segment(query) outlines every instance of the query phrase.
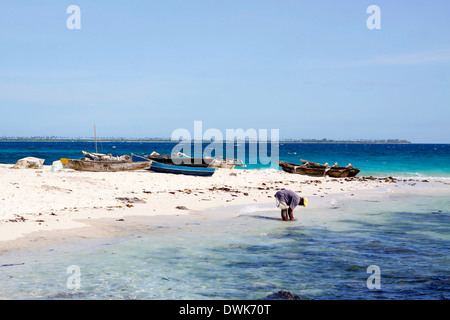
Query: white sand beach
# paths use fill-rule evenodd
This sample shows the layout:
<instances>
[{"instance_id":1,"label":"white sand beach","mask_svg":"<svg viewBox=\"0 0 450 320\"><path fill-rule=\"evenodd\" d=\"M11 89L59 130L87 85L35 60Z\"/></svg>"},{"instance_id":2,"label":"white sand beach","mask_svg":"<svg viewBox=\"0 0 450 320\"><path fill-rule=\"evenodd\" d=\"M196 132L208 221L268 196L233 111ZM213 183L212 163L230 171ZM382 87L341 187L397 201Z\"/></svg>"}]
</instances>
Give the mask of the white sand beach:
<instances>
[{"instance_id":1,"label":"white sand beach","mask_svg":"<svg viewBox=\"0 0 450 320\"><path fill-rule=\"evenodd\" d=\"M274 196L275 192L283 188L293 190L310 199L308 206L314 206L314 200L329 194L343 194L351 197L355 191L375 189L386 184L395 184L399 180L388 178L370 178L362 177L343 179L309 177L275 170L218 169L212 177L202 177L157 173L144 170L139 171L107 173L83 172L66 169L52 173L51 166L46 166L42 169L12 169L12 165L4 165L0 166L0 249L27 246L47 241L60 241L78 237L96 237L105 235L95 225L95 221L106 218L119 224L132 217L149 218L182 216L197 212L204 212L209 208L249 204L272 204L276 210Z\"/></svg>"}]
</instances>

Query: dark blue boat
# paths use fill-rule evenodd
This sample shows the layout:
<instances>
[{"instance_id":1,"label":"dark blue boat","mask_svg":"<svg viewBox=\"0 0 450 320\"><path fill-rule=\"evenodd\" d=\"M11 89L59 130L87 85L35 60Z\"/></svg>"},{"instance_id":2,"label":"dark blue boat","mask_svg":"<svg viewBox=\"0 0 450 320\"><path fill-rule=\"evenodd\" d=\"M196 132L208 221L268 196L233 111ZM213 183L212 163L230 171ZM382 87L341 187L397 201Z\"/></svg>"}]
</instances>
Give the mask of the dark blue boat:
<instances>
[{"instance_id":1,"label":"dark blue boat","mask_svg":"<svg viewBox=\"0 0 450 320\"><path fill-rule=\"evenodd\" d=\"M199 167L192 167L175 165L171 165L160 163L153 161L151 166L148 170L156 172L166 173L179 174L199 176L211 176L215 173L215 168ZM149 159L136 155L132 154L132 161L135 162L150 161Z\"/></svg>"}]
</instances>

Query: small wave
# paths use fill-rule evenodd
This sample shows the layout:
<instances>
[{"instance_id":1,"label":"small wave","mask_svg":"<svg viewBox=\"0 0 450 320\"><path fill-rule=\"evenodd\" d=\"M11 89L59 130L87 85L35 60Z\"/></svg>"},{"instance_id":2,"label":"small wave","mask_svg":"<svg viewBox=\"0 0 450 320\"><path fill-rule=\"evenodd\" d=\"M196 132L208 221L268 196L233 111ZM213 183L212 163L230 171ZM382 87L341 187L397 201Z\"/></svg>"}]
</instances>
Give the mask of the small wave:
<instances>
[{"instance_id":1,"label":"small wave","mask_svg":"<svg viewBox=\"0 0 450 320\"><path fill-rule=\"evenodd\" d=\"M337 202L337 200L333 198L329 200L329 204L332 206L336 206Z\"/></svg>"},{"instance_id":2,"label":"small wave","mask_svg":"<svg viewBox=\"0 0 450 320\"><path fill-rule=\"evenodd\" d=\"M450 181L450 177L446 176L439 177L437 176L430 176L419 175L415 176L392 176L395 178L401 180L415 179L419 178L423 180L436 181Z\"/></svg>"},{"instance_id":3,"label":"small wave","mask_svg":"<svg viewBox=\"0 0 450 320\"><path fill-rule=\"evenodd\" d=\"M273 209L273 207L271 205L270 207L266 205L267 206L250 205L242 207L239 211L239 213L244 214L257 212L271 210L269 209Z\"/></svg>"}]
</instances>

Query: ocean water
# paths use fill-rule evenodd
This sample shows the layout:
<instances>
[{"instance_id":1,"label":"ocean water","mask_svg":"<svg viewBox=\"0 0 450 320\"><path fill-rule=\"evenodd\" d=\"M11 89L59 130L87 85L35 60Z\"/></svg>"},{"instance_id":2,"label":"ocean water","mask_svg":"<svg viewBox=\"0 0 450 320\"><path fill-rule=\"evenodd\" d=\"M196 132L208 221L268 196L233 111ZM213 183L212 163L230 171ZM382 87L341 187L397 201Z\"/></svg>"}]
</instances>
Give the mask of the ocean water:
<instances>
[{"instance_id":1,"label":"ocean water","mask_svg":"<svg viewBox=\"0 0 450 320\"><path fill-rule=\"evenodd\" d=\"M313 144L279 143L279 160L298 162L300 158L318 162L346 164L351 163L362 170L360 175L430 178L444 182L427 183L413 182L404 188L387 187L378 188L376 192L355 192L355 196L328 195L323 198L315 198L308 207L295 210L296 221L281 222L279 210L273 205L253 205L231 208L219 208L175 222L160 223L148 222L148 232L129 232L113 238L81 241L16 251L0 255L0 299L263 299L281 289L311 299L450 299L450 189L450 145L436 144L377 145L373 144ZM12 164L22 157L30 156L45 158L47 166L62 157L82 158L81 149L93 151L94 145L88 142L0 142L0 163ZM176 143L100 142L98 151L117 155L135 153L170 153ZM265 158L259 159L258 149L249 144L244 144L245 154L238 157L245 160L249 169L264 169L269 167ZM380 289L368 289L369 266L379 267ZM68 282L73 274L67 271L74 266L80 271L80 287L73 290ZM242 150L240 144L234 144L235 156ZM263 161L250 163L255 158Z\"/></svg>"},{"instance_id":2,"label":"ocean water","mask_svg":"<svg viewBox=\"0 0 450 320\"><path fill-rule=\"evenodd\" d=\"M209 218L204 219L204 215L193 216L178 223L148 224L148 231L136 233L132 232L112 239L86 240L64 245L55 245L12 252L0 256L0 299L228 299L262 299L279 290L286 290L308 299L450 299L450 203L448 188L441 184L431 187L405 188L400 192L394 187L387 187L371 193L360 192L353 197L330 195L316 200L307 208L296 210L296 221L281 222L279 210L269 205L253 205L229 208L220 208L207 212ZM380 288L368 288L369 266L378 266ZM71 265L79 269L79 288L70 288L73 273L67 271Z\"/></svg>"},{"instance_id":3,"label":"ocean water","mask_svg":"<svg viewBox=\"0 0 450 320\"><path fill-rule=\"evenodd\" d=\"M226 145L217 149L219 155L241 159L247 164L247 169L260 169L269 168L274 161L279 160L298 163L300 158L316 162L333 164L337 161L341 166L350 163L361 170L359 175L364 176L427 177L450 177L450 144L331 144L313 143L309 144L280 142L277 156L272 151L272 145L267 145L267 151L255 143L234 143L233 148L233 154L226 153ZM83 157L81 149L94 152L95 148L94 142L0 142L0 163L13 164L23 157L31 156L46 159L44 164L49 165L61 158L73 158L77 159ZM164 154L171 153L177 143L171 142L98 142L98 152L109 153L115 155L132 154L149 154L154 151ZM209 144L204 144L201 148L213 157L217 154L208 148ZM194 156L194 146L189 144L189 148L182 150L186 153ZM275 163L274 168L280 169Z\"/></svg>"}]
</instances>

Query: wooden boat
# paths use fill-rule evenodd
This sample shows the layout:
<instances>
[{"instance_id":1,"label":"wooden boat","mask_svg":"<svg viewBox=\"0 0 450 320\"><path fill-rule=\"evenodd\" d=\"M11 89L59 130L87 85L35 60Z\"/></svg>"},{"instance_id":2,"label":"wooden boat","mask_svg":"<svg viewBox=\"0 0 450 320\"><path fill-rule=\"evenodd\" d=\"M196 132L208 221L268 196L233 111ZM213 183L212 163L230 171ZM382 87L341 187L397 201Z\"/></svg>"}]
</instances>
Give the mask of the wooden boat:
<instances>
[{"instance_id":1,"label":"wooden boat","mask_svg":"<svg viewBox=\"0 0 450 320\"><path fill-rule=\"evenodd\" d=\"M151 167L148 169L151 171L163 173L182 174L186 175L203 176L212 176L216 169L214 168L202 167L198 167L179 165L172 165L153 161ZM146 161L144 160L151 161L144 157L137 155L132 154L132 161Z\"/></svg>"},{"instance_id":2,"label":"wooden boat","mask_svg":"<svg viewBox=\"0 0 450 320\"><path fill-rule=\"evenodd\" d=\"M302 165L298 164L288 163L290 162L277 161L282 170L286 172L318 177L328 176L337 178L352 177L356 176L360 171L360 169L355 168L350 164L346 166L338 166L336 162L334 166L329 166L328 163L322 165L322 164L312 162L301 159Z\"/></svg>"},{"instance_id":3,"label":"wooden boat","mask_svg":"<svg viewBox=\"0 0 450 320\"><path fill-rule=\"evenodd\" d=\"M128 155L116 156L114 156L111 154L93 153L83 150L81 150L86 160L105 161L131 161L131 157Z\"/></svg>"},{"instance_id":4,"label":"wooden boat","mask_svg":"<svg viewBox=\"0 0 450 320\"><path fill-rule=\"evenodd\" d=\"M150 170L156 172L179 174L199 176L211 176L215 173L215 168L201 167L193 167L177 165L169 165L161 163L155 162L151 166Z\"/></svg>"},{"instance_id":5,"label":"wooden boat","mask_svg":"<svg viewBox=\"0 0 450 320\"><path fill-rule=\"evenodd\" d=\"M210 162L208 167L213 168L224 168L233 169L235 166L246 167L246 166L242 160L236 159L230 159L218 157L216 158L206 158L206 160Z\"/></svg>"},{"instance_id":6,"label":"wooden boat","mask_svg":"<svg viewBox=\"0 0 450 320\"><path fill-rule=\"evenodd\" d=\"M209 163L204 160L206 159L196 158L192 158L182 153L175 154L171 155L161 155L153 151L150 155L144 157L149 159L155 162L170 165L176 165L181 166L205 168L209 166Z\"/></svg>"},{"instance_id":7,"label":"wooden boat","mask_svg":"<svg viewBox=\"0 0 450 320\"><path fill-rule=\"evenodd\" d=\"M107 172L128 171L148 169L151 167L152 162L148 160L139 162L133 162L125 160L119 161L98 161L88 160L72 159L68 159L62 158L60 160L64 168L73 169L79 171L102 172Z\"/></svg>"},{"instance_id":8,"label":"wooden boat","mask_svg":"<svg viewBox=\"0 0 450 320\"><path fill-rule=\"evenodd\" d=\"M179 153L171 155L161 155L156 152L152 152L148 157L150 159L156 162L171 165L178 165L192 167L198 167L221 168L228 168L232 169L236 166L246 167L242 160L234 159L228 159L219 157L215 158L210 157L200 158L193 158L183 153Z\"/></svg>"}]
</instances>

